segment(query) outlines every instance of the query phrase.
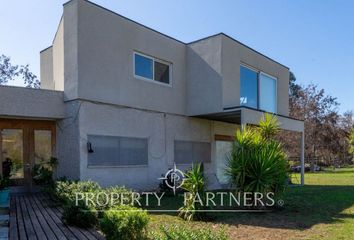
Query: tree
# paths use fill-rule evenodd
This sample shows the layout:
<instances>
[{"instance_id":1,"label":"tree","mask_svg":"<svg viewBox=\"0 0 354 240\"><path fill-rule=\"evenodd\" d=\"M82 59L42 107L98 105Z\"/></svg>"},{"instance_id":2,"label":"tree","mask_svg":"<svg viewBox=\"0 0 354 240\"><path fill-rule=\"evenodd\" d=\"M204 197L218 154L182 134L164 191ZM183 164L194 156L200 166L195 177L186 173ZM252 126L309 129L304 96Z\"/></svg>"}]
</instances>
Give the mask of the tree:
<instances>
[{"instance_id":1,"label":"tree","mask_svg":"<svg viewBox=\"0 0 354 240\"><path fill-rule=\"evenodd\" d=\"M338 114L338 108L339 104L336 98L326 94L324 89L319 88L317 85L311 84L304 86L297 84L295 75L290 72L289 83L289 100L290 116L304 121L305 125L305 154L306 158L311 160L311 165L314 166L316 159L327 165L332 164L336 161L344 162L347 158L348 148L348 143L346 140L353 125L353 114L348 112L343 115ZM287 141L290 142L289 146L295 146L298 139L293 136L295 135L287 134L286 137Z\"/></svg>"},{"instance_id":2,"label":"tree","mask_svg":"<svg viewBox=\"0 0 354 240\"><path fill-rule=\"evenodd\" d=\"M353 127L350 133L349 138L349 150L350 154L354 155L354 127Z\"/></svg>"},{"instance_id":3,"label":"tree","mask_svg":"<svg viewBox=\"0 0 354 240\"><path fill-rule=\"evenodd\" d=\"M14 79L21 78L23 81L26 87L31 88L40 88L40 82L36 75L32 73L29 69L29 65L20 65L22 66L12 64L11 61L10 57L4 55L0 55L0 85L7 84L9 81L13 81Z\"/></svg>"}]
</instances>

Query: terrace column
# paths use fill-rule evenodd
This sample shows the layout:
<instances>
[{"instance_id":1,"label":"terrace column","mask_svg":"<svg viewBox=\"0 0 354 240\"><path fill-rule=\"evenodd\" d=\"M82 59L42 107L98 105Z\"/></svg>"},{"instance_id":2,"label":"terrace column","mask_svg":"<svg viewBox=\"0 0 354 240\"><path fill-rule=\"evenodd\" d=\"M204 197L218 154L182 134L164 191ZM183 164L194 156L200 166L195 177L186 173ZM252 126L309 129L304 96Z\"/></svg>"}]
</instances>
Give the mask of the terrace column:
<instances>
[{"instance_id":1,"label":"terrace column","mask_svg":"<svg viewBox=\"0 0 354 240\"><path fill-rule=\"evenodd\" d=\"M305 135L303 130L301 133L301 157L300 155L301 163L301 184L303 187L304 183L305 179L304 180L305 170Z\"/></svg>"}]
</instances>

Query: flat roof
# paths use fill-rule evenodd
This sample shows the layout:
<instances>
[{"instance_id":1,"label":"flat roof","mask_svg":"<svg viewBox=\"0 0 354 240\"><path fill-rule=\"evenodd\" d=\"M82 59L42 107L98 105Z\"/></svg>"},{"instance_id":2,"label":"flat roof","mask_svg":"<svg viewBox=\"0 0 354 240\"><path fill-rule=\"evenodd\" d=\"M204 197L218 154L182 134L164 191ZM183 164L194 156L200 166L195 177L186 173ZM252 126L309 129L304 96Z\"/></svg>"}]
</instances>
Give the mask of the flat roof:
<instances>
[{"instance_id":1,"label":"flat roof","mask_svg":"<svg viewBox=\"0 0 354 240\"><path fill-rule=\"evenodd\" d=\"M160 32L145 25L138 22L113 11L102 6L92 2L88 0L83 0L97 7L116 15L127 20L145 28L155 32L161 35L180 43L186 45L192 44L206 39L214 37L220 35L222 35L238 43L252 51L286 68L288 69L290 68L269 57L250 47L246 45L232 37L222 32L212 35L203 38L187 43L170 36L166 34ZM63 4L63 6L67 4L74 0L71 0Z\"/></svg>"}]
</instances>

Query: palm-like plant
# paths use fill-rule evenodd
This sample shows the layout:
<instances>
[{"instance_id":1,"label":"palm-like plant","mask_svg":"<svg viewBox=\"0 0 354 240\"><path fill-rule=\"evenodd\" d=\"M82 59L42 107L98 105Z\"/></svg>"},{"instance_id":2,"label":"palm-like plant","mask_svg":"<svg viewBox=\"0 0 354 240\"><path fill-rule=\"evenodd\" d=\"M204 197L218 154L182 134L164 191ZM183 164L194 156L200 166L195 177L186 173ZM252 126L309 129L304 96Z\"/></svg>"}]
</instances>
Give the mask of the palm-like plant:
<instances>
[{"instance_id":1,"label":"palm-like plant","mask_svg":"<svg viewBox=\"0 0 354 240\"><path fill-rule=\"evenodd\" d=\"M243 127L243 130L237 130L231 153L229 154L226 170L226 174L229 176L230 182L239 192L256 192L265 193L270 192L279 193L283 191L285 187L288 173L288 167L286 159L286 155L283 151L280 143L273 139L278 130L278 123L274 116L269 115L265 115L260 123L258 128L252 128Z\"/></svg>"},{"instance_id":2,"label":"palm-like plant","mask_svg":"<svg viewBox=\"0 0 354 240\"><path fill-rule=\"evenodd\" d=\"M259 132L262 138L266 140L272 139L276 136L279 131L279 128L280 124L276 116L268 113L267 113L263 115L261 120L258 124L258 126Z\"/></svg>"},{"instance_id":3,"label":"palm-like plant","mask_svg":"<svg viewBox=\"0 0 354 240\"><path fill-rule=\"evenodd\" d=\"M195 201L196 197L200 198L204 198L205 184L205 178L203 172L203 168L202 164L192 165L192 169L185 174L185 179L183 183L182 188L188 192L189 197L185 199L185 204L179 210L179 216L189 221L196 217L199 218L201 217L198 211L202 209L202 205Z\"/></svg>"}]
</instances>

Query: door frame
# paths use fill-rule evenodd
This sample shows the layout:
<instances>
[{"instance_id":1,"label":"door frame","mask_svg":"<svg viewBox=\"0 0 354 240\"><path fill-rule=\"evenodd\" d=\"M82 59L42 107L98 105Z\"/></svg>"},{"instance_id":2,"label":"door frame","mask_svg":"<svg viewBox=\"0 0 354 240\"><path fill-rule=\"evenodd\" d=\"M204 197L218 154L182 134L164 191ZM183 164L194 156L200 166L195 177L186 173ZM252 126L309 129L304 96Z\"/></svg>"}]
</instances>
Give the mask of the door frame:
<instances>
[{"instance_id":1,"label":"door frame","mask_svg":"<svg viewBox=\"0 0 354 240\"><path fill-rule=\"evenodd\" d=\"M35 147L34 130L46 130L51 131L51 144L52 156L55 157L56 153L56 122L47 120L34 120L18 119L0 118L0 132L4 129L21 129L23 134L23 153L24 175L23 184L25 188L25 191L32 191L33 185L32 176L32 170L34 165L35 157ZM2 147L2 134L0 134L0 173L2 173L2 164L3 160ZM26 172L26 164L30 164L27 166L28 170Z\"/></svg>"}]
</instances>

